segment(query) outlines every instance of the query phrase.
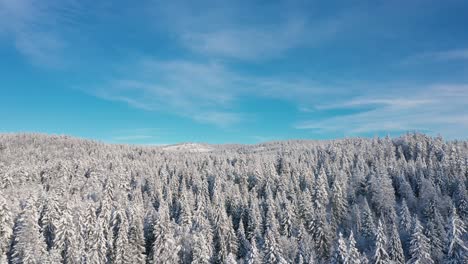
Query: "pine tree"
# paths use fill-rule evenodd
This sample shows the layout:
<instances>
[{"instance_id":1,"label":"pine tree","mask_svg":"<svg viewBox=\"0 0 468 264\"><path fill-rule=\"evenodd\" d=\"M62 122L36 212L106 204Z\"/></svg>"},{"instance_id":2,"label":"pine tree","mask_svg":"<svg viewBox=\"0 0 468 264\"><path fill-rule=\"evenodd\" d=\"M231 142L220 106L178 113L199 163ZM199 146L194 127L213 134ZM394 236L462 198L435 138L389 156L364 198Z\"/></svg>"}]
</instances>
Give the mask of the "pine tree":
<instances>
[{"instance_id":1,"label":"pine tree","mask_svg":"<svg viewBox=\"0 0 468 264\"><path fill-rule=\"evenodd\" d=\"M423 228L416 216L414 222L413 232L411 236L410 247L409 251L410 255L410 258L407 263L410 264L429 264L434 263L430 255L430 246L427 237L424 235Z\"/></svg>"},{"instance_id":2,"label":"pine tree","mask_svg":"<svg viewBox=\"0 0 468 264\"><path fill-rule=\"evenodd\" d=\"M447 262L455 264L456 263L468 263L468 248L463 240L463 236L467 234L464 223L458 216L456 210L453 206L450 218L448 233L448 237L447 258Z\"/></svg>"},{"instance_id":3,"label":"pine tree","mask_svg":"<svg viewBox=\"0 0 468 264\"><path fill-rule=\"evenodd\" d=\"M336 220L337 224L340 224L344 219L347 212L347 203L345 197L345 192L343 189L342 185L344 184L338 181L342 179L336 179L334 183L333 184L331 194L331 200L334 218Z\"/></svg>"},{"instance_id":4,"label":"pine tree","mask_svg":"<svg viewBox=\"0 0 468 264\"><path fill-rule=\"evenodd\" d=\"M361 264L361 255L357 248L356 247L356 242L354 238L354 237L352 230L349 236L348 241L347 253L348 259L347 257L346 263L351 264Z\"/></svg>"},{"instance_id":5,"label":"pine tree","mask_svg":"<svg viewBox=\"0 0 468 264\"><path fill-rule=\"evenodd\" d=\"M55 227L55 235L54 239L53 244L54 245L52 250L57 252L63 262L69 264L77 263L81 263L81 257L82 253L79 247L79 237L78 239L79 234L76 229L73 220L72 215L69 209L65 206L64 211L63 209L62 214Z\"/></svg>"},{"instance_id":6,"label":"pine tree","mask_svg":"<svg viewBox=\"0 0 468 264\"><path fill-rule=\"evenodd\" d=\"M260 254L256 245L256 244L255 240L251 240L249 251L246 257L245 264L254 264L261 263L261 259Z\"/></svg>"},{"instance_id":7,"label":"pine tree","mask_svg":"<svg viewBox=\"0 0 468 264\"><path fill-rule=\"evenodd\" d=\"M9 209L3 196L0 193L0 258L5 258L8 252L13 232L12 228L13 226L11 213ZM0 259L0 263L2 263L2 260ZM4 260L5 262L6 264L6 260Z\"/></svg>"},{"instance_id":8,"label":"pine tree","mask_svg":"<svg viewBox=\"0 0 468 264\"><path fill-rule=\"evenodd\" d=\"M130 224L128 233L128 237L129 249L130 263L141 264L145 263L146 256L145 255L145 242L142 224L134 212L132 219L131 217Z\"/></svg>"},{"instance_id":9,"label":"pine tree","mask_svg":"<svg viewBox=\"0 0 468 264\"><path fill-rule=\"evenodd\" d=\"M120 217L119 223L115 226L115 230L116 234L114 237L114 247L112 259L112 263L120 264L127 263L134 263L132 260L133 256L131 250L129 240L128 238L129 230L128 220L125 213L121 213L119 219Z\"/></svg>"},{"instance_id":10,"label":"pine tree","mask_svg":"<svg viewBox=\"0 0 468 264\"><path fill-rule=\"evenodd\" d=\"M323 165L320 169L318 174L316 178L313 190L313 201L314 207L316 210L325 209L328 203L328 183L327 176L323 167Z\"/></svg>"},{"instance_id":11,"label":"pine tree","mask_svg":"<svg viewBox=\"0 0 468 264\"><path fill-rule=\"evenodd\" d=\"M287 201L286 200L284 211L281 218L281 234L285 236L290 237L292 236L293 226L293 212L291 208L290 203Z\"/></svg>"},{"instance_id":12,"label":"pine tree","mask_svg":"<svg viewBox=\"0 0 468 264\"><path fill-rule=\"evenodd\" d=\"M400 207L399 214L399 219L400 228L405 232L410 233L411 231L411 229L412 221L410 212L406 202L407 201L403 199Z\"/></svg>"},{"instance_id":13,"label":"pine tree","mask_svg":"<svg viewBox=\"0 0 468 264\"><path fill-rule=\"evenodd\" d=\"M166 205L161 203L158 214L158 217L154 226L154 233L153 258L153 263L178 263L179 259L178 254L181 248L175 240L173 234L169 217L169 213Z\"/></svg>"},{"instance_id":14,"label":"pine tree","mask_svg":"<svg viewBox=\"0 0 468 264\"><path fill-rule=\"evenodd\" d=\"M375 227L373 215L368 204L366 199L364 199L362 211L361 224L360 234L366 244L362 245L362 247L367 249L371 249L371 243L374 239L376 236L376 227Z\"/></svg>"},{"instance_id":15,"label":"pine tree","mask_svg":"<svg viewBox=\"0 0 468 264\"><path fill-rule=\"evenodd\" d=\"M329 226L326 221L325 216L325 212L323 208L321 211L317 211L313 221L309 227L309 232L311 232L312 236L315 246L315 251L324 261L328 259L330 254L330 235Z\"/></svg>"},{"instance_id":16,"label":"pine tree","mask_svg":"<svg viewBox=\"0 0 468 264\"><path fill-rule=\"evenodd\" d=\"M268 229L266 232L265 237L264 245L263 246L263 250L264 254L263 263L270 264L285 264L287 263L285 259L284 259L282 255L281 250L278 246L276 239L272 231Z\"/></svg>"},{"instance_id":17,"label":"pine tree","mask_svg":"<svg viewBox=\"0 0 468 264\"><path fill-rule=\"evenodd\" d=\"M95 224L94 228L91 232L88 239L89 239L88 258L86 262L87 263L93 264L106 263L108 259L107 258L107 246L108 244L104 232L103 223L104 219L98 219Z\"/></svg>"},{"instance_id":18,"label":"pine tree","mask_svg":"<svg viewBox=\"0 0 468 264\"><path fill-rule=\"evenodd\" d=\"M61 211L59 204L56 197L46 197L46 201L40 216L40 222L42 234L44 235L47 246L48 251L52 249L55 238L56 232L56 226L58 223L60 216L59 212Z\"/></svg>"},{"instance_id":19,"label":"pine tree","mask_svg":"<svg viewBox=\"0 0 468 264\"><path fill-rule=\"evenodd\" d=\"M334 251L332 255L331 263L338 264L347 264L349 259L347 246L341 232L340 231L338 238L334 247Z\"/></svg>"},{"instance_id":20,"label":"pine tree","mask_svg":"<svg viewBox=\"0 0 468 264\"><path fill-rule=\"evenodd\" d=\"M430 201L427 209L426 210L426 220L427 218L426 226L424 234L429 240L431 256L435 263L441 262L443 258L443 254L444 244L443 240L447 236L442 223L442 217L439 212L435 204L435 201Z\"/></svg>"},{"instance_id":21,"label":"pine tree","mask_svg":"<svg viewBox=\"0 0 468 264\"><path fill-rule=\"evenodd\" d=\"M207 240L205 238L203 233L199 232L198 232L194 234L193 239L194 239L193 244L194 242L192 253L192 259L191 263L194 264L209 264L211 259L212 251Z\"/></svg>"},{"instance_id":22,"label":"pine tree","mask_svg":"<svg viewBox=\"0 0 468 264\"><path fill-rule=\"evenodd\" d=\"M238 250L237 257L241 259L245 258L247 255L250 247L249 242L246 238L245 236L245 232L244 228L243 223L244 222L240 221L238 230L237 231Z\"/></svg>"},{"instance_id":23,"label":"pine tree","mask_svg":"<svg viewBox=\"0 0 468 264\"><path fill-rule=\"evenodd\" d=\"M379 220L375 239L375 245L373 257L373 263L378 264L383 264L390 263L390 259L388 254L386 250L386 246L387 242L385 231L381 220Z\"/></svg>"},{"instance_id":24,"label":"pine tree","mask_svg":"<svg viewBox=\"0 0 468 264\"><path fill-rule=\"evenodd\" d=\"M396 264L403 264L405 263L405 259L403 250L398 230L395 224L393 224L390 238L388 248L388 254L391 261Z\"/></svg>"},{"instance_id":25,"label":"pine tree","mask_svg":"<svg viewBox=\"0 0 468 264\"><path fill-rule=\"evenodd\" d=\"M38 224L38 214L31 198L30 198L25 204L17 220L15 229L13 234L14 238L11 259L12 264L36 264L43 263L46 259L46 245L43 237L40 232L40 228Z\"/></svg>"}]
</instances>

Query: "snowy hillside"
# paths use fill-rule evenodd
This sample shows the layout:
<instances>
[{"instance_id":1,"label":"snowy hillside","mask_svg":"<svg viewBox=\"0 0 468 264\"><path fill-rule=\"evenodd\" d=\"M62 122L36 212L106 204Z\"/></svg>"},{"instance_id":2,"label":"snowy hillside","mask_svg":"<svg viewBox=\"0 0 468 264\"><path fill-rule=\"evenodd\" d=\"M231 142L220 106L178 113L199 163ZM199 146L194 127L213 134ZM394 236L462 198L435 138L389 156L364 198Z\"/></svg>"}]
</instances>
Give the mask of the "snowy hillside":
<instances>
[{"instance_id":1,"label":"snowy hillside","mask_svg":"<svg viewBox=\"0 0 468 264\"><path fill-rule=\"evenodd\" d=\"M326 263L467 263L468 179L468 141L448 141L419 134L410 134L397 138L349 139L325 141L283 141L252 145L209 145L192 143L161 147L113 145L68 137L21 134L0 134L0 263Z\"/></svg>"},{"instance_id":2,"label":"snowy hillside","mask_svg":"<svg viewBox=\"0 0 468 264\"><path fill-rule=\"evenodd\" d=\"M206 144L189 143L186 143L182 144L170 145L163 147L163 150L167 151L186 152L209 152L213 150L213 148Z\"/></svg>"}]
</instances>

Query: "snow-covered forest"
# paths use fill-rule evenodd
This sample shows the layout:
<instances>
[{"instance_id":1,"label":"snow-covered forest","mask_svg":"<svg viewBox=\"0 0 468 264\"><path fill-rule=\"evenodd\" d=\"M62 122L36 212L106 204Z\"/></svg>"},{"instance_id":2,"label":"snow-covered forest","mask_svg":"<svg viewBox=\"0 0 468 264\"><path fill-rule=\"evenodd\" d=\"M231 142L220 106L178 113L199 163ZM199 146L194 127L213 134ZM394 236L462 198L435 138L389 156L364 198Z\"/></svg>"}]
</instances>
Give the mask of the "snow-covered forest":
<instances>
[{"instance_id":1,"label":"snow-covered forest","mask_svg":"<svg viewBox=\"0 0 468 264\"><path fill-rule=\"evenodd\" d=\"M328 141L288 141L249 145L203 145L199 152L195 143L188 148L112 145L69 137L26 134L2 134L0 140L0 263L351 263L467 263L468 183L468 141L449 141L420 134L408 134L399 138L347 139Z\"/></svg>"}]
</instances>

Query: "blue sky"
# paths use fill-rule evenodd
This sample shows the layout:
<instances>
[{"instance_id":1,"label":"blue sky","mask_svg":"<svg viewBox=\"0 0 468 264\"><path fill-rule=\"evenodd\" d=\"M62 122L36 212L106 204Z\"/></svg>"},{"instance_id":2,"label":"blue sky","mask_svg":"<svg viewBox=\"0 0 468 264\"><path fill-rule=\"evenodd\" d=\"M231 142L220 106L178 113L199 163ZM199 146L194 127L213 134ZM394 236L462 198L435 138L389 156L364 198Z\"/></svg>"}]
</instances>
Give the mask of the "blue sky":
<instances>
[{"instance_id":1,"label":"blue sky","mask_svg":"<svg viewBox=\"0 0 468 264\"><path fill-rule=\"evenodd\" d=\"M214 143L249 143L296 138L323 139L360 136L395 135L415 130L448 138L467 139L468 133L468 1L278 1L153 1L23 0L0 0L0 132L33 132L65 134L116 143L151 144L170 144L190 141Z\"/></svg>"}]
</instances>

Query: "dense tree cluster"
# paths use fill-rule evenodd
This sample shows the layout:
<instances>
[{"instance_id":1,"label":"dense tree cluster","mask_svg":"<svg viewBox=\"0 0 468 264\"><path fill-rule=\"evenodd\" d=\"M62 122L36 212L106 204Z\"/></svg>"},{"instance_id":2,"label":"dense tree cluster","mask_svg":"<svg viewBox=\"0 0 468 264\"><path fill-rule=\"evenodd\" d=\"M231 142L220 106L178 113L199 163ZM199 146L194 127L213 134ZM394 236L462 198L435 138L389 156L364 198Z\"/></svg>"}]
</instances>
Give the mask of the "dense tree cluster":
<instances>
[{"instance_id":1,"label":"dense tree cluster","mask_svg":"<svg viewBox=\"0 0 468 264\"><path fill-rule=\"evenodd\" d=\"M172 151L159 147L110 145L67 137L24 134L0 134L0 263L269 263L468 263L467 233L468 209L468 141L448 141L419 134L408 134L399 138L347 139L328 141L290 141L266 143L257 145L235 145L213 146L210 152Z\"/></svg>"}]
</instances>

